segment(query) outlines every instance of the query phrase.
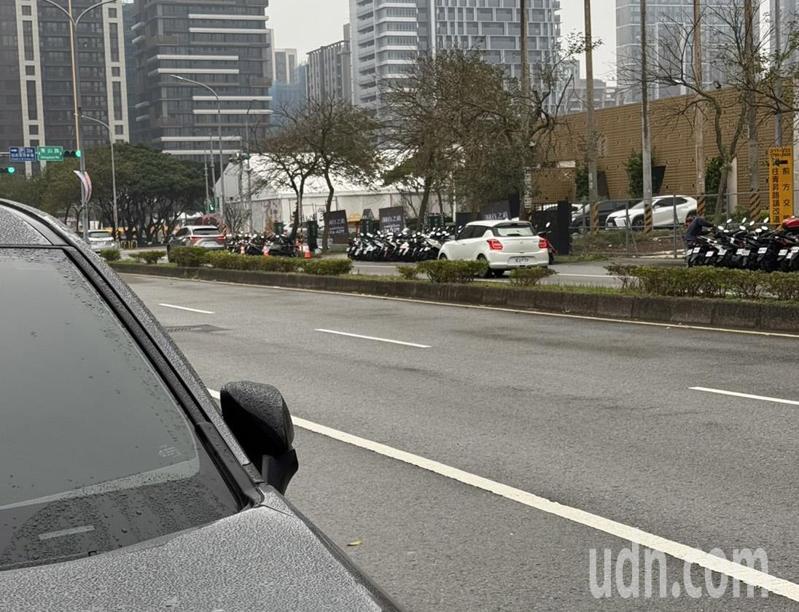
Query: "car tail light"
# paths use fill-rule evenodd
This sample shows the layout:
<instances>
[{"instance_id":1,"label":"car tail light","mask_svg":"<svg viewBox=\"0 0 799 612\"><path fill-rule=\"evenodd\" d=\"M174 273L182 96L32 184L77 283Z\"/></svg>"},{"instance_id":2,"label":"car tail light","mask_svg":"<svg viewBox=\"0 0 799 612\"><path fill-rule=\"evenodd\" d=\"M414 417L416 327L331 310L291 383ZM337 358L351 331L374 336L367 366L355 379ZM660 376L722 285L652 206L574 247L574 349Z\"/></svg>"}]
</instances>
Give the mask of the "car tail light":
<instances>
[{"instance_id":1,"label":"car tail light","mask_svg":"<svg viewBox=\"0 0 799 612\"><path fill-rule=\"evenodd\" d=\"M190 237L190 241L192 244L196 244L201 240L200 237L195 236L191 236L193 237Z\"/></svg>"},{"instance_id":2,"label":"car tail light","mask_svg":"<svg viewBox=\"0 0 799 612\"><path fill-rule=\"evenodd\" d=\"M547 239L545 238L541 238L540 237L538 247L539 245L539 249L549 249L549 243Z\"/></svg>"},{"instance_id":3,"label":"car tail light","mask_svg":"<svg viewBox=\"0 0 799 612\"><path fill-rule=\"evenodd\" d=\"M225 244L225 237L222 235L216 237L216 242L220 244Z\"/></svg>"},{"instance_id":4,"label":"car tail light","mask_svg":"<svg viewBox=\"0 0 799 612\"><path fill-rule=\"evenodd\" d=\"M496 239L489 239L488 242L489 249L493 251L503 251L503 247L502 242Z\"/></svg>"}]
</instances>

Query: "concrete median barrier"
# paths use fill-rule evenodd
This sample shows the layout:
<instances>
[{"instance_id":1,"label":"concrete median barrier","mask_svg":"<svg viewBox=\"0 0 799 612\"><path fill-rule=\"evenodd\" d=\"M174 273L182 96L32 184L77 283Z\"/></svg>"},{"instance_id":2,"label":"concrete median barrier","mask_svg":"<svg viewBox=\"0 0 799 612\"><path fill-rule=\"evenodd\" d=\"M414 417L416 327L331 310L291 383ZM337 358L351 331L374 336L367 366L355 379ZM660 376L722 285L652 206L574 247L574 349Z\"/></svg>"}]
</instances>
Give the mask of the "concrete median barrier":
<instances>
[{"instance_id":1,"label":"concrete median barrier","mask_svg":"<svg viewBox=\"0 0 799 612\"><path fill-rule=\"evenodd\" d=\"M346 276L324 276L227 270L208 268L184 268L115 262L112 267L122 273L234 283L393 297L471 305L479 305L627 320L638 320L652 322L780 332L799 332L799 305L790 303L752 302L718 299L651 297L575 290L560 291L549 288L527 289L501 285L491 286L476 284L436 284L428 282L361 278Z\"/></svg>"}]
</instances>

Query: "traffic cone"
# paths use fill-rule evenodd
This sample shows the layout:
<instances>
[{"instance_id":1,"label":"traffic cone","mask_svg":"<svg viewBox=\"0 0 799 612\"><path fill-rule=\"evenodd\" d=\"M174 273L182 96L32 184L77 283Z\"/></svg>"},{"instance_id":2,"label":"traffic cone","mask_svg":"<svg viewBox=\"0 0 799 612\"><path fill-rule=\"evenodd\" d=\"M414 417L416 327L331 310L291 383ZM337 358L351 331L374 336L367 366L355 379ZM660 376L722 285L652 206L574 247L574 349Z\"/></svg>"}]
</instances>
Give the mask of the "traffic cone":
<instances>
[{"instance_id":1,"label":"traffic cone","mask_svg":"<svg viewBox=\"0 0 799 612\"><path fill-rule=\"evenodd\" d=\"M303 253L304 259L311 259L312 257L309 247L307 243L303 243Z\"/></svg>"}]
</instances>

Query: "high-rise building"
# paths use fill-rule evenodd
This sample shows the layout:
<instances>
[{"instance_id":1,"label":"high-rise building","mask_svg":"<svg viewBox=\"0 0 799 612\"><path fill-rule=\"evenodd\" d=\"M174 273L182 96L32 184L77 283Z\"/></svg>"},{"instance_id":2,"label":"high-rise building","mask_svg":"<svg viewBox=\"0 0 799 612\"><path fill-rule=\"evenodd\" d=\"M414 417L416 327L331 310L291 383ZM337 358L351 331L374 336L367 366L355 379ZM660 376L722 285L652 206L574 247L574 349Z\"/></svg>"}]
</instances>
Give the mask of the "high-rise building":
<instances>
[{"instance_id":1,"label":"high-rise building","mask_svg":"<svg viewBox=\"0 0 799 612\"><path fill-rule=\"evenodd\" d=\"M60 145L72 149L76 143L69 23L66 16L56 8L34 0L0 0L0 64L3 68L0 78L4 102L0 110L0 151L12 146ZM129 135L122 14L122 2L118 1L91 10L83 19L77 33L77 53L81 88L80 104L82 112L109 124L116 140L128 140ZM82 148L86 149L107 143L110 138L105 128L85 121L82 126ZM73 0L72 7L75 15L94 4L93 0ZM32 163L25 170L32 171Z\"/></svg>"},{"instance_id":2,"label":"high-rise building","mask_svg":"<svg viewBox=\"0 0 799 612\"><path fill-rule=\"evenodd\" d=\"M243 0L234 3L223 0L136 0L136 22L129 28L136 64L135 101L136 115L134 119L136 140L175 155L200 159L210 152L218 151L218 123L221 117L223 150L226 155L239 152L245 139L259 139L266 133L271 112L269 89L272 78L270 37L266 25L268 0ZM175 77L197 81L213 89L219 97L220 114L216 96L206 89Z\"/></svg>"},{"instance_id":3,"label":"high-rise building","mask_svg":"<svg viewBox=\"0 0 799 612\"><path fill-rule=\"evenodd\" d=\"M693 21L693 0L647 0L647 37L649 58L648 65L655 71L660 65L678 74L682 71L690 79L692 74L691 34ZM702 0L702 30L703 80L705 86L723 86L728 80L727 69L720 57L724 52L722 47L731 45L735 38L729 24L742 20L742 14L733 14L728 11L741 11L742 3L729 0ZM639 0L616 0L617 60L617 83L623 103L637 102L641 100L640 82L636 79L641 60L640 31L641 25ZM650 91L651 99L656 99L687 94L687 89L677 86L653 84ZM755 11L755 31L759 32L759 11Z\"/></svg>"},{"instance_id":4,"label":"high-rise building","mask_svg":"<svg viewBox=\"0 0 799 612\"><path fill-rule=\"evenodd\" d=\"M373 107L379 107L380 82L402 78L411 68L418 54L441 49L457 48L478 50L488 62L504 67L510 77L519 77L521 73L520 0L349 0L352 29L353 100L356 104ZM560 36L559 0L536 0L529 3L529 58L533 76L536 68L547 62Z\"/></svg>"},{"instance_id":5,"label":"high-rise building","mask_svg":"<svg viewBox=\"0 0 799 612\"><path fill-rule=\"evenodd\" d=\"M333 99L351 103L352 99L350 38L350 27L348 23L344 28L344 36L341 41L315 49L308 54L308 94L310 99L319 100Z\"/></svg>"},{"instance_id":6,"label":"high-rise building","mask_svg":"<svg viewBox=\"0 0 799 612\"><path fill-rule=\"evenodd\" d=\"M297 49L275 49L273 53L273 63L274 67L273 78L274 83L291 84L295 76L295 71L298 65L297 60Z\"/></svg>"},{"instance_id":7,"label":"high-rise building","mask_svg":"<svg viewBox=\"0 0 799 612\"><path fill-rule=\"evenodd\" d=\"M293 69L289 82L275 82L271 89L274 112L271 123L276 126L285 125L287 114L295 113L306 108L308 101L308 64L301 64Z\"/></svg>"}]
</instances>

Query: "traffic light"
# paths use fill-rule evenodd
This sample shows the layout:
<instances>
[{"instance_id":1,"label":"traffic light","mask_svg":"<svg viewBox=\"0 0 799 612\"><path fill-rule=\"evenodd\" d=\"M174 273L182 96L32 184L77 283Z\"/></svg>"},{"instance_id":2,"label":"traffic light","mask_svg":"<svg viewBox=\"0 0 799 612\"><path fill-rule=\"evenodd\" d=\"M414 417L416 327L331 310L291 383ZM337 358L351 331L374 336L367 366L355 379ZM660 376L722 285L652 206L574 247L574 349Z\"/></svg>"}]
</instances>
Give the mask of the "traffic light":
<instances>
[{"instance_id":1,"label":"traffic light","mask_svg":"<svg viewBox=\"0 0 799 612\"><path fill-rule=\"evenodd\" d=\"M12 166L8 166L10 167L0 168L0 174L4 174L13 175L16 173L16 168Z\"/></svg>"},{"instance_id":2,"label":"traffic light","mask_svg":"<svg viewBox=\"0 0 799 612\"><path fill-rule=\"evenodd\" d=\"M81 150L72 150L70 151L64 151L63 156L65 159L70 158L79 159L83 156Z\"/></svg>"}]
</instances>

